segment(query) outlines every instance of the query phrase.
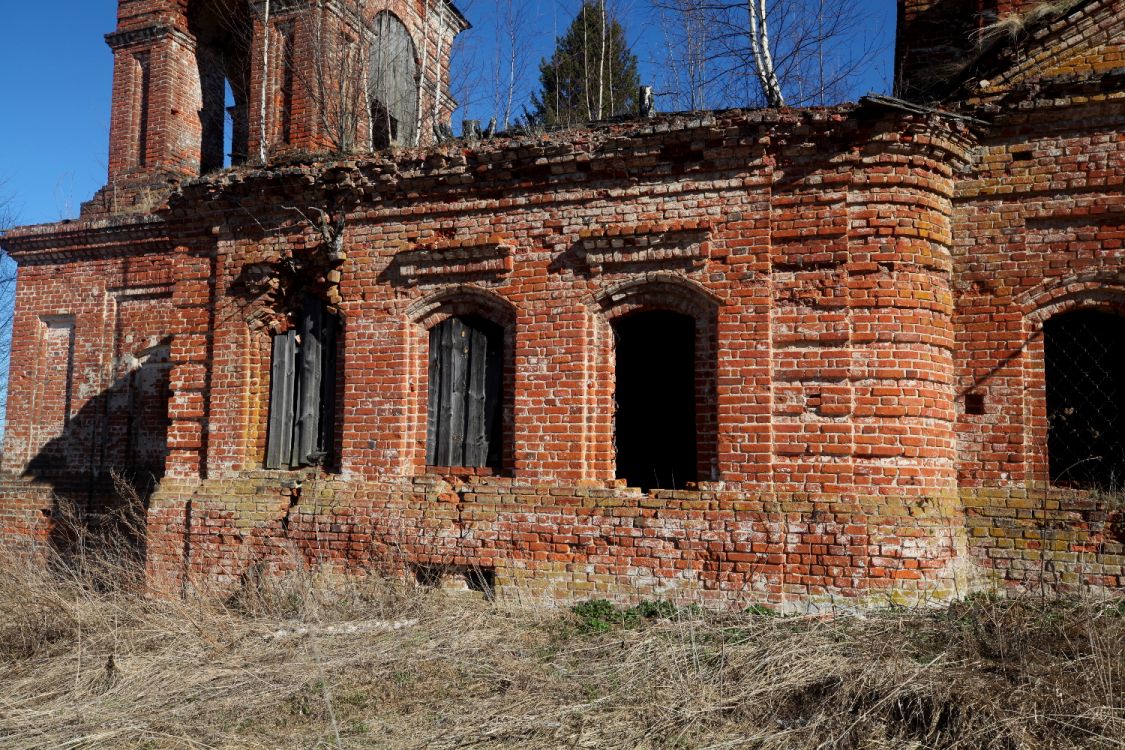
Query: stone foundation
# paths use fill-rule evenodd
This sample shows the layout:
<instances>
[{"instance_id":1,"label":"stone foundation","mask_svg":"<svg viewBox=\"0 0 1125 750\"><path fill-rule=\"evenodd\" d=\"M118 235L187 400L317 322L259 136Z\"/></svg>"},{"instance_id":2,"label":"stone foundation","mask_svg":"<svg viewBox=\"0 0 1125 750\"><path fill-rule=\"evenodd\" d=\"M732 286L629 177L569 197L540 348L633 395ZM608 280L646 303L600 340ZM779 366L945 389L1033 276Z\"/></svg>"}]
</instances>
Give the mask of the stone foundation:
<instances>
[{"instance_id":1,"label":"stone foundation","mask_svg":"<svg viewBox=\"0 0 1125 750\"><path fill-rule=\"evenodd\" d=\"M149 572L154 585L172 589L197 580L234 587L250 568L280 573L326 565L342 571L378 570L391 575L415 576L422 571L480 569L494 576L496 596L526 600L572 600L595 597L624 601L659 598L721 606L762 604L783 610L804 611L824 606L870 606L947 600L968 593L972 578L961 515L952 497L873 497L825 502L796 495L779 498L718 491L654 491L648 494L597 485L539 488L488 477L423 477L396 483L357 482L309 474L299 479L263 471L237 479L167 484L153 499L150 513Z\"/></svg>"}]
</instances>

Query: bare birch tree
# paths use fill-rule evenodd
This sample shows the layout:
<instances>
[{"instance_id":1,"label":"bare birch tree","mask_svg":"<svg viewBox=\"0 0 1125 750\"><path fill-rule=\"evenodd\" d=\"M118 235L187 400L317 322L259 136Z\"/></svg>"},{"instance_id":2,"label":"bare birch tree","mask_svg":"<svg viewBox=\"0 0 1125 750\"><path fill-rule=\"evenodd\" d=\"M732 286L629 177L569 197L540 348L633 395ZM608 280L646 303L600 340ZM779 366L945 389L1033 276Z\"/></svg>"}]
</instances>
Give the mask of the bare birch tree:
<instances>
[{"instance_id":1,"label":"bare birch tree","mask_svg":"<svg viewBox=\"0 0 1125 750\"><path fill-rule=\"evenodd\" d=\"M829 104L855 96L854 84L860 73L872 63L877 51L871 31L875 24L874 14L862 0L650 0L666 26L677 25L686 31L669 39L669 70L681 73L676 86L682 90L686 73L694 95L685 97L693 109L729 106L800 106ZM698 92L706 93L701 102Z\"/></svg>"},{"instance_id":2,"label":"bare birch tree","mask_svg":"<svg viewBox=\"0 0 1125 750\"><path fill-rule=\"evenodd\" d=\"M343 154L356 152L361 120L368 109L368 61L372 53L373 34L369 32L364 21L362 0L341 0L331 4L319 0L298 15L297 22L306 24L305 35L311 42L308 56L309 68L295 65L295 75L313 105L320 126L335 152Z\"/></svg>"},{"instance_id":3,"label":"bare birch tree","mask_svg":"<svg viewBox=\"0 0 1125 750\"><path fill-rule=\"evenodd\" d=\"M527 62L531 57L531 49L528 22L530 7L527 3L516 0L495 0L495 45L491 81L493 113L503 130L512 125L514 107L517 95L525 95Z\"/></svg>"},{"instance_id":4,"label":"bare birch tree","mask_svg":"<svg viewBox=\"0 0 1125 750\"><path fill-rule=\"evenodd\" d=\"M667 53L662 61L661 94L670 99L672 109L696 111L706 108L711 100L710 90L716 83L707 78L713 39L713 31L708 22L711 8L711 0L667 0L657 10L659 22Z\"/></svg>"}]
</instances>

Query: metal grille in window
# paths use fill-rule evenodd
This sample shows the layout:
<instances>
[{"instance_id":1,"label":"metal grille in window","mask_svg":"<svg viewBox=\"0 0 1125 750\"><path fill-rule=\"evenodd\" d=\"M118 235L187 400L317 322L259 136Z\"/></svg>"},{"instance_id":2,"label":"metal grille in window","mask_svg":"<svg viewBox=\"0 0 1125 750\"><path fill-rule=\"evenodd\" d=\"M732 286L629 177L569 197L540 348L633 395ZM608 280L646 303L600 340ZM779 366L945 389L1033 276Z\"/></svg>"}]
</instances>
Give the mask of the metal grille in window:
<instances>
[{"instance_id":1,"label":"metal grille in window","mask_svg":"<svg viewBox=\"0 0 1125 750\"><path fill-rule=\"evenodd\" d=\"M294 468L327 463L331 457L335 423L335 386L338 319L319 300L309 299L304 303L297 325L289 331L273 336L270 415L266 460L266 468Z\"/></svg>"},{"instance_id":2,"label":"metal grille in window","mask_svg":"<svg viewBox=\"0 0 1125 750\"><path fill-rule=\"evenodd\" d=\"M1119 489L1125 486L1125 317L1093 310L1082 310L1060 315L1048 320L1044 327L1049 467L1051 481L1059 485L1084 488Z\"/></svg>"}]
</instances>

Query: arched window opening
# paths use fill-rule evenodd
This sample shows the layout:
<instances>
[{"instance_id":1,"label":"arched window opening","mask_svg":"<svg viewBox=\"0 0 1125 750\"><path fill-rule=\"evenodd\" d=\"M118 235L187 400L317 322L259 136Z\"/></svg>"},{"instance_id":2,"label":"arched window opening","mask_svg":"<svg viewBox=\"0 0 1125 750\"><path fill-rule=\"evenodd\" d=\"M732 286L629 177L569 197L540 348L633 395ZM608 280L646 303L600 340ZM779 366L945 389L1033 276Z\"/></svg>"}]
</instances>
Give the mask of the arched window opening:
<instances>
[{"instance_id":1,"label":"arched window opening","mask_svg":"<svg viewBox=\"0 0 1125 750\"><path fill-rule=\"evenodd\" d=\"M237 0L192 0L189 9L189 26L196 39L196 57L201 93L200 122L200 171L204 174L232 165L242 164L247 160L249 137L249 116L250 56L253 25L248 4Z\"/></svg>"},{"instance_id":2,"label":"arched window opening","mask_svg":"<svg viewBox=\"0 0 1125 750\"><path fill-rule=\"evenodd\" d=\"M646 491L655 488L678 489L697 480L698 464L696 395L697 391L695 320L686 314L653 309L625 315L613 323L616 344L615 433L617 456L617 477Z\"/></svg>"},{"instance_id":3,"label":"arched window opening","mask_svg":"<svg viewBox=\"0 0 1125 750\"><path fill-rule=\"evenodd\" d=\"M371 54L368 89L372 147L376 149L392 146L414 146L416 138L419 101L418 82L418 64L414 44L406 27L394 14L384 10L375 17L373 25L374 37Z\"/></svg>"},{"instance_id":4,"label":"arched window opening","mask_svg":"<svg viewBox=\"0 0 1125 750\"><path fill-rule=\"evenodd\" d=\"M265 468L291 468L330 464L335 433L335 421L338 319L321 300L310 297L305 300L295 326L283 333L275 334L272 343L270 409Z\"/></svg>"},{"instance_id":5,"label":"arched window opening","mask_svg":"<svg viewBox=\"0 0 1125 750\"><path fill-rule=\"evenodd\" d=\"M485 467L497 470L502 468L503 457L504 327L473 314L448 318L431 329L429 335L427 450L427 464L431 466Z\"/></svg>"},{"instance_id":6,"label":"arched window opening","mask_svg":"<svg viewBox=\"0 0 1125 750\"><path fill-rule=\"evenodd\" d=\"M1096 310L1078 310L1050 318L1044 325L1044 346L1048 432L1047 442L1050 482L1064 486L1095 489L1121 489L1125 484L1125 317Z\"/></svg>"},{"instance_id":7,"label":"arched window opening","mask_svg":"<svg viewBox=\"0 0 1125 750\"><path fill-rule=\"evenodd\" d=\"M152 82L152 75L151 54L147 51L134 54L135 73L137 84L134 88L134 99L133 106L135 129L137 136L135 143L135 164L140 167L146 166L148 158L147 153L150 116L150 106Z\"/></svg>"}]
</instances>

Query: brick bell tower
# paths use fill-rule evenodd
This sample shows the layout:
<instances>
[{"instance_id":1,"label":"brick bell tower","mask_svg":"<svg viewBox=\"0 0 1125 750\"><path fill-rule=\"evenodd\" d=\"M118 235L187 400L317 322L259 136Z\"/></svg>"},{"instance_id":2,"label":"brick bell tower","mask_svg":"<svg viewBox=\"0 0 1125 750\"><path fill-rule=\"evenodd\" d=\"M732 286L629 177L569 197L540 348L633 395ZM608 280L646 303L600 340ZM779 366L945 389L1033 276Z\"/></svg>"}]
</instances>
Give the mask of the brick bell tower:
<instances>
[{"instance_id":1,"label":"brick bell tower","mask_svg":"<svg viewBox=\"0 0 1125 750\"><path fill-rule=\"evenodd\" d=\"M95 212L113 212L139 205L135 188L205 174L231 166L265 163L288 152L360 151L393 146L407 148L431 143L435 124L447 123L455 105L449 95L449 57L454 36L469 26L451 0L119 0L117 30L105 37L115 56L109 163L109 186L86 208Z\"/></svg>"}]
</instances>

